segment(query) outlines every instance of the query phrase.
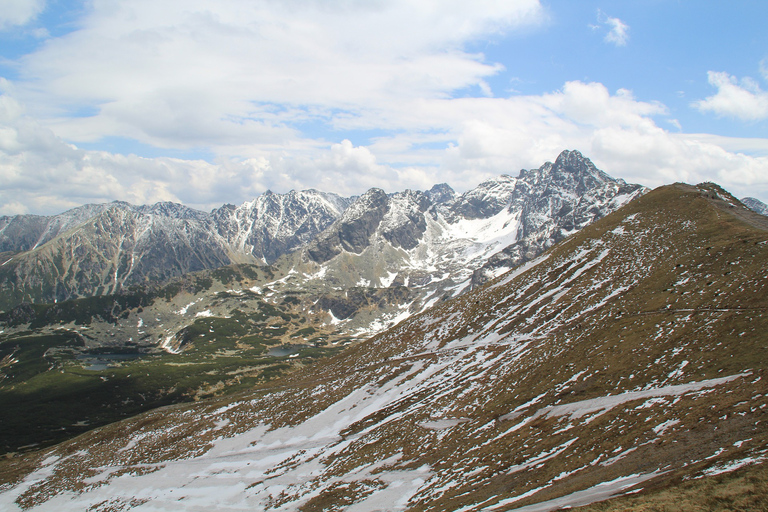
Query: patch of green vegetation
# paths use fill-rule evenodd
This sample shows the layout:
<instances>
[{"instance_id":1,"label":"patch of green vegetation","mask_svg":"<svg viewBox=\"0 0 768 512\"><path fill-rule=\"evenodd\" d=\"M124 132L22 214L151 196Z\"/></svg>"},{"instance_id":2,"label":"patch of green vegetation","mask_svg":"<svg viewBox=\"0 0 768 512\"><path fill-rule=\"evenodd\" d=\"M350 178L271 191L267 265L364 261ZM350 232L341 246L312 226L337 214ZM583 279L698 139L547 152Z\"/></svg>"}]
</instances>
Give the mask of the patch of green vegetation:
<instances>
[{"instance_id":1,"label":"patch of green vegetation","mask_svg":"<svg viewBox=\"0 0 768 512\"><path fill-rule=\"evenodd\" d=\"M327 357L336 354L343 349L340 347L309 347L303 349L299 351L299 358L304 359L317 359Z\"/></svg>"},{"instance_id":2,"label":"patch of green vegetation","mask_svg":"<svg viewBox=\"0 0 768 512\"><path fill-rule=\"evenodd\" d=\"M211 277L219 281L223 284L228 285L235 281L242 281L242 275L236 271L236 269L230 266L226 266L212 271L211 273Z\"/></svg>"},{"instance_id":3,"label":"patch of green vegetation","mask_svg":"<svg viewBox=\"0 0 768 512\"><path fill-rule=\"evenodd\" d=\"M207 277L201 276L196 277L192 286L192 290L191 290L193 294L197 294L210 289L213 285L213 279Z\"/></svg>"},{"instance_id":4,"label":"patch of green vegetation","mask_svg":"<svg viewBox=\"0 0 768 512\"><path fill-rule=\"evenodd\" d=\"M183 290L183 286L181 282L173 282L161 288L158 292L158 296L163 297L166 301L170 301L176 296Z\"/></svg>"},{"instance_id":5,"label":"patch of green vegetation","mask_svg":"<svg viewBox=\"0 0 768 512\"><path fill-rule=\"evenodd\" d=\"M31 378L38 374L48 371L54 363L52 358L46 357L46 353L51 349L58 348L77 348L84 347L84 341L75 333L64 332L49 335L31 336L19 336L0 342L0 361L6 361L0 364L0 390Z\"/></svg>"},{"instance_id":6,"label":"patch of green vegetation","mask_svg":"<svg viewBox=\"0 0 768 512\"><path fill-rule=\"evenodd\" d=\"M281 376L287 371L291 369L291 365L286 363L279 363L267 367L262 370L261 375L261 379L267 381L277 378Z\"/></svg>"},{"instance_id":7,"label":"patch of green vegetation","mask_svg":"<svg viewBox=\"0 0 768 512\"><path fill-rule=\"evenodd\" d=\"M12 327L29 323L31 329L37 329L48 326L73 322L77 325L87 325L97 320L101 320L111 323L116 323L118 318L126 318L129 310L148 306L154 300L153 296L143 291L139 291L134 293L91 297L84 298L52 304L23 304L14 308L7 313L0 314L0 322Z\"/></svg>"}]
</instances>

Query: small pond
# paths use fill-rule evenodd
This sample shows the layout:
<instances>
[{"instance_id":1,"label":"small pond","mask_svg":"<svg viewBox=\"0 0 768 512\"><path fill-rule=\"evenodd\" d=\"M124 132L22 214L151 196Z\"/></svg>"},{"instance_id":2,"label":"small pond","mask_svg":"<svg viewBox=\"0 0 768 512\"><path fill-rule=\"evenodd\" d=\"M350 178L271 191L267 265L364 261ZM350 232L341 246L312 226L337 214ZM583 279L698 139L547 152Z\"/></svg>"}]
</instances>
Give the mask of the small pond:
<instances>
[{"instance_id":1,"label":"small pond","mask_svg":"<svg viewBox=\"0 0 768 512\"><path fill-rule=\"evenodd\" d=\"M312 347L311 345L299 344L287 344L274 347L271 347L268 351L268 356L279 357L283 357L288 356L299 353L303 349Z\"/></svg>"}]
</instances>

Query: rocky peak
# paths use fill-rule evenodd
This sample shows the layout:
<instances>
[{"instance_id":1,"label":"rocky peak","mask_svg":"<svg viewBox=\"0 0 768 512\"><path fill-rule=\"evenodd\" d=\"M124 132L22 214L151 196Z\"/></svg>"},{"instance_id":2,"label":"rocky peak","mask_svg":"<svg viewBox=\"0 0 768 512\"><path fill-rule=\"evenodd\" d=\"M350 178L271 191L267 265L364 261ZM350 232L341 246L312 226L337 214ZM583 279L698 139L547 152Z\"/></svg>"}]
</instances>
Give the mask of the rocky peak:
<instances>
[{"instance_id":1,"label":"rocky peak","mask_svg":"<svg viewBox=\"0 0 768 512\"><path fill-rule=\"evenodd\" d=\"M454 200L456 196L455 192L447 183L435 184L429 191L424 193L433 204L440 204L447 203Z\"/></svg>"},{"instance_id":2,"label":"rocky peak","mask_svg":"<svg viewBox=\"0 0 768 512\"><path fill-rule=\"evenodd\" d=\"M564 189L571 193L582 195L588 191L595 190L607 184L615 185L624 184L623 180L614 179L595 167L593 163L579 152L566 150L560 154L547 173L550 181L550 187Z\"/></svg>"},{"instance_id":3,"label":"rocky peak","mask_svg":"<svg viewBox=\"0 0 768 512\"><path fill-rule=\"evenodd\" d=\"M381 223L381 232L383 237L395 247L401 247L407 250L415 248L426 229L425 212L432 206L432 202L426 193L415 191L407 190L391 196L388 210Z\"/></svg>"},{"instance_id":4,"label":"rocky peak","mask_svg":"<svg viewBox=\"0 0 768 512\"><path fill-rule=\"evenodd\" d=\"M220 235L231 243L238 253L253 257L267 263L272 263L282 255L306 244L338 219L349 204L348 200L334 194L319 192L315 190L299 191L293 190L285 194L278 194L268 191L255 199L238 207L226 206L214 211L215 223L214 227Z\"/></svg>"},{"instance_id":5,"label":"rocky peak","mask_svg":"<svg viewBox=\"0 0 768 512\"><path fill-rule=\"evenodd\" d=\"M375 233L389 206L389 197L382 189L372 188L354 201L344 212L340 219L333 224L329 229L319 236L315 242L310 245L307 253L310 259L318 263L324 263L340 253L344 250L358 254L370 245L370 238Z\"/></svg>"},{"instance_id":6,"label":"rocky peak","mask_svg":"<svg viewBox=\"0 0 768 512\"><path fill-rule=\"evenodd\" d=\"M473 287L481 284L501 272L524 263L564 238L613 211L633 198L646 192L646 188L639 185L629 185L621 179L615 179L595 167L593 163L579 152L566 150L559 155L554 164L547 162L539 168L521 172L514 193L509 200L510 207L521 211L517 241L491 257L473 276Z\"/></svg>"},{"instance_id":7,"label":"rocky peak","mask_svg":"<svg viewBox=\"0 0 768 512\"><path fill-rule=\"evenodd\" d=\"M518 184L518 179L504 174L482 183L475 188L459 196L449 207L449 220L455 221L460 218L471 219L487 218L497 214L507 205Z\"/></svg>"},{"instance_id":8,"label":"rocky peak","mask_svg":"<svg viewBox=\"0 0 768 512\"><path fill-rule=\"evenodd\" d=\"M768 215L768 205L757 199L752 197L748 197L741 199L741 202L750 209L760 214L764 215Z\"/></svg>"}]
</instances>

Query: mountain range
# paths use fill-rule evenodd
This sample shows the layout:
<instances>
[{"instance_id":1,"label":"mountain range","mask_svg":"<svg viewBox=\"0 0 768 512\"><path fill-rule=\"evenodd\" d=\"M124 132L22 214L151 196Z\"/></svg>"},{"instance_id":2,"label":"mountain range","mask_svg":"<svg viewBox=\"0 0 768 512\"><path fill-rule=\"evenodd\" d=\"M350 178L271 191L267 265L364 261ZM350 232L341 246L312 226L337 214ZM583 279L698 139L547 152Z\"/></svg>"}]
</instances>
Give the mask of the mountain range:
<instances>
[{"instance_id":1,"label":"mountain range","mask_svg":"<svg viewBox=\"0 0 768 512\"><path fill-rule=\"evenodd\" d=\"M392 283L425 288L418 296L424 304L460 292L524 261L646 191L643 186L626 184L603 173L577 151L565 151L553 162L531 171L522 170L517 178L502 175L458 196L448 185L437 185L427 192L407 191L391 194L375 188L358 197L346 198L313 190L283 194L266 193L240 206L226 205L207 214L171 202L139 207L120 202L80 207L51 218L28 215L0 218L0 309L8 309L23 302L42 303L118 293L134 285L162 282L193 272L236 264L275 265L305 273L312 271L324 283L332 281L348 286L389 287ZM499 253L491 262L489 256Z\"/></svg>"},{"instance_id":2,"label":"mountain range","mask_svg":"<svg viewBox=\"0 0 768 512\"><path fill-rule=\"evenodd\" d=\"M0 507L4 510L163 510L528 511L591 506L590 510L629 510L631 504L658 503L661 510L764 510L766 506L768 431L767 343L768 321L768 218L752 211L715 184L674 184L643 194L590 225L558 224L560 234L582 228L513 269L494 277L497 267L488 269L488 281L414 314L397 325L323 360L237 395L160 409L91 431L57 446L0 462ZM358 198L366 215L358 215L351 204L329 231L287 258L285 267L320 266L339 257L360 258L376 244L410 256L409 241L426 239L441 219L465 213L454 199L387 223L386 196L374 191ZM556 209L559 199L534 201L542 208ZM505 212L504 208L480 214L483 221ZM415 193L401 200L416 206Z\"/></svg>"}]
</instances>

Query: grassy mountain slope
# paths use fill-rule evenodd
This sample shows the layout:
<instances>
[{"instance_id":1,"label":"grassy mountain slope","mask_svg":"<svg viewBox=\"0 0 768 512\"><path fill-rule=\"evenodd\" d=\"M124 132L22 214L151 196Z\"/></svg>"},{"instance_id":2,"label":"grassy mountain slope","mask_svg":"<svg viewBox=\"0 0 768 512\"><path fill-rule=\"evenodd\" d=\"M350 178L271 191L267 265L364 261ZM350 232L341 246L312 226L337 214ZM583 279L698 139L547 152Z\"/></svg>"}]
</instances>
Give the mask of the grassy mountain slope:
<instances>
[{"instance_id":1,"label":"grassy mountain slope","mask_svg":"<svg viewBox=\"0 0 768 512\"><path fill-rule=\"evenodd\" d=\"M3 482L0 507L6 510L192 510L207 509L248 510L543 510L580 505L646 489L657 489L738 468L749 472L768 455L768 367L768 233L764 221L715 186L675 185L658 189L585 229L534 260L472 292L442 304L332 358L237 397L166 408L93 431L44 452L10 460L0 466Z\"/></svg>"}]
</instances>

